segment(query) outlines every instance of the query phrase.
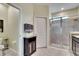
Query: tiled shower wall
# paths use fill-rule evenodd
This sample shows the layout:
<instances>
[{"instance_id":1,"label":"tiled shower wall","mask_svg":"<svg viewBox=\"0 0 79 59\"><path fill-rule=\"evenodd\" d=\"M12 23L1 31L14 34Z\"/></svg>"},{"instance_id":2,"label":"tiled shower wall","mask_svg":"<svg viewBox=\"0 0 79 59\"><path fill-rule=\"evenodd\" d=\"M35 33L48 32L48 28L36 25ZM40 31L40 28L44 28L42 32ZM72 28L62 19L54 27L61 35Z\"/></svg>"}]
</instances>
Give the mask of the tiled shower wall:
<instances>
[{"instance_id":1,"label":"tiled shower wall","mask_svg":"<svg viewBox=\"0 0 79 59\"><path fill-rule=\"evenodd\" d=\"M49 23L51 23L50 27L50 31L51 37L50 35L51 39L50 41L52 45L53 44L62 45L60 46L64 45L65 46L69 46L70 40L69 36L70 32L75 31L79 31L79 19L75 20L74 21L76 15L78 16L78 14L79 8L75 8L75 9L64 11L66 12L61 12L54 15L53 13L53 16L60 16L62 13L62 16L69 16L69 17L68 19L63 19L62 21L62 25L61 27L60 23L61 25L60 20L55 21L51 22ZM74 18L71 18L70 16L73 16Z\"/></svg>"}]
</instances>

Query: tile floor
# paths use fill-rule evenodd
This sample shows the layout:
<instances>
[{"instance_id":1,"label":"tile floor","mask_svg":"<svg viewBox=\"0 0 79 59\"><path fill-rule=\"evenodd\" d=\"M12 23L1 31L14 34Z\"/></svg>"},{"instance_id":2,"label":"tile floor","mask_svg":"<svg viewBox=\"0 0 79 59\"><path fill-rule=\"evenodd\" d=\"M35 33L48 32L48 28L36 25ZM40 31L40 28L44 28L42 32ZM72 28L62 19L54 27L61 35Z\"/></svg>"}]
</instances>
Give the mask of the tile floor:
<instances>
[{"instance_id":1,"label":"tile floor","mask_svg":"<svg viewBox=\"0 0 79 59\"><path fill-rule=\"evenodd\" d=\"M10 49L6 50L5 53L6 55L4 56L17 56L17 53L16 53Z\"/></svg>"},{"instance_id":2,"label":"tile floor","mask_svg":"<svg viewBox=\"0 0 79 59\"><path fill-rule=\"evenodd\" d=\"M33 54L31 55L34 56L75 56L69 51L70 50L64 49L53 47L49 48L41 48L37 49L37 51Z\"/></svg>"},{"instance_id":3,"label":"tile floor","mask_svg":"<svg viewBox=\"0 0 79 59\"><path fill-rule=\"evenodd\" d=\"M17 53L16 53L10 49L8 49L4 51L5 55L4 56L17 56ZM0 56L2 56L1 54L1 50L0 52Z\"/></svg>"},{"instance_id":4,"label":"tile floor","mask_svg":"<svg viewBox=\"0 0 79 59\"><path fill-rule=\"evenodd\" d=\"M75 56L71 53L70 52L70 51L66 49L56 48L57 47L53 47L49 48L41 48L37 49L37 51L33 54L31 55L34 56ZM5 53L6 55L4 56L17 56L17 54L10 49L6 50Z\"/></svg>"}]
</instances>

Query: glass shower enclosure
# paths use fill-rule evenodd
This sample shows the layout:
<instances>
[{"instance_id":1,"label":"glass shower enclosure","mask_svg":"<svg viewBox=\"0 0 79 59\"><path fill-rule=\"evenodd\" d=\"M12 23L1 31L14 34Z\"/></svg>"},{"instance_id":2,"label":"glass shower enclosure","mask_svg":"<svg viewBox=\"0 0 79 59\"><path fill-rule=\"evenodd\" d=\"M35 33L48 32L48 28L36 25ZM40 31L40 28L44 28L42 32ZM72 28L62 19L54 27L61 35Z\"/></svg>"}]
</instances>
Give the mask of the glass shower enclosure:
<instances>
[{"instance_id":1,"label":"glass shower enclosure","mask_svg":"<svg viewBox=\"0 0 79 59\"><path fill-rule=\"evenodd\" d=\"M51 36L50 34L51 41L50 41L52 46L63 48L69 48L69 34L71 30L72 32L72 28L71 21L66 17L57 17L50 20L50 32Z\"/></svg>"}]
</instances>

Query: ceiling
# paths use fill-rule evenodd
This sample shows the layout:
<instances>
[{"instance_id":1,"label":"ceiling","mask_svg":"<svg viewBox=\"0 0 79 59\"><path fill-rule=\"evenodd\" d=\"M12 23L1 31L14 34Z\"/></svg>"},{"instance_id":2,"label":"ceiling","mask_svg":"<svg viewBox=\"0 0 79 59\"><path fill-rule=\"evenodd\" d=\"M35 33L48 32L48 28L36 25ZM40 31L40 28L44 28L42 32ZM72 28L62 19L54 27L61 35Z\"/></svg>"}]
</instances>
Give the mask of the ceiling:
<instances>
[{"instance_id":1,"label":"ceiling","mask_svg":"<svg viewBox=\"0 0 79 59\"><path fill-rule=\"evenodd\" d=\"M31 5L48 5L49 7L49 12L53 13L61 11L61 8L64 8L64 10L71 9L79 6L79 3L14 3L14 5L19 5L21 7L22 5L22 7L30 4Z\"/></svg>"},{"instance_id":2,"label":"ceiling","mask_svg":"<svg viewBox=\"0 0 79 59\"><path fill-rule=\"evenodd\" d=\"M64 8L64 10L71 9L79 6L79 3L51 3L53 4L49 4L49 10L52 14L53 13L61 11L61 8Z\"/></svg>"}]
</instances>

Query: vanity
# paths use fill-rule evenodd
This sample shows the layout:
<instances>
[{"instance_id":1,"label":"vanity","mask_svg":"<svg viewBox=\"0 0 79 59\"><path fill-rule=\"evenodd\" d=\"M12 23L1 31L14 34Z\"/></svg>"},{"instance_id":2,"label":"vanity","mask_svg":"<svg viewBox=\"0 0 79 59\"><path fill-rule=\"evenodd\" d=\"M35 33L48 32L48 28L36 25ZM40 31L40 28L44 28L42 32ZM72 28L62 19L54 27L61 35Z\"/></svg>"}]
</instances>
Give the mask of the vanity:
<instances>
[{"instance_id":1,"label":"vanity","mask_svg":"<svg viewBox=\"0 0 79 59\"><path fill-rule=\"evenodd\" d=\"M79 34L75 35L72 35L72 50L74 55L79 56Z\"/></svg>"},{"instance_id":2,"label":"vanity","mask_svg":"<svg viewBox=\"0 0 79 59\"><path fill-rule=\"evenodd\" d=\"M33 54L36 50L36 36L32 36L34 37L24 37L24 56L29 56Z\"/></svg>"}]
</instances>

